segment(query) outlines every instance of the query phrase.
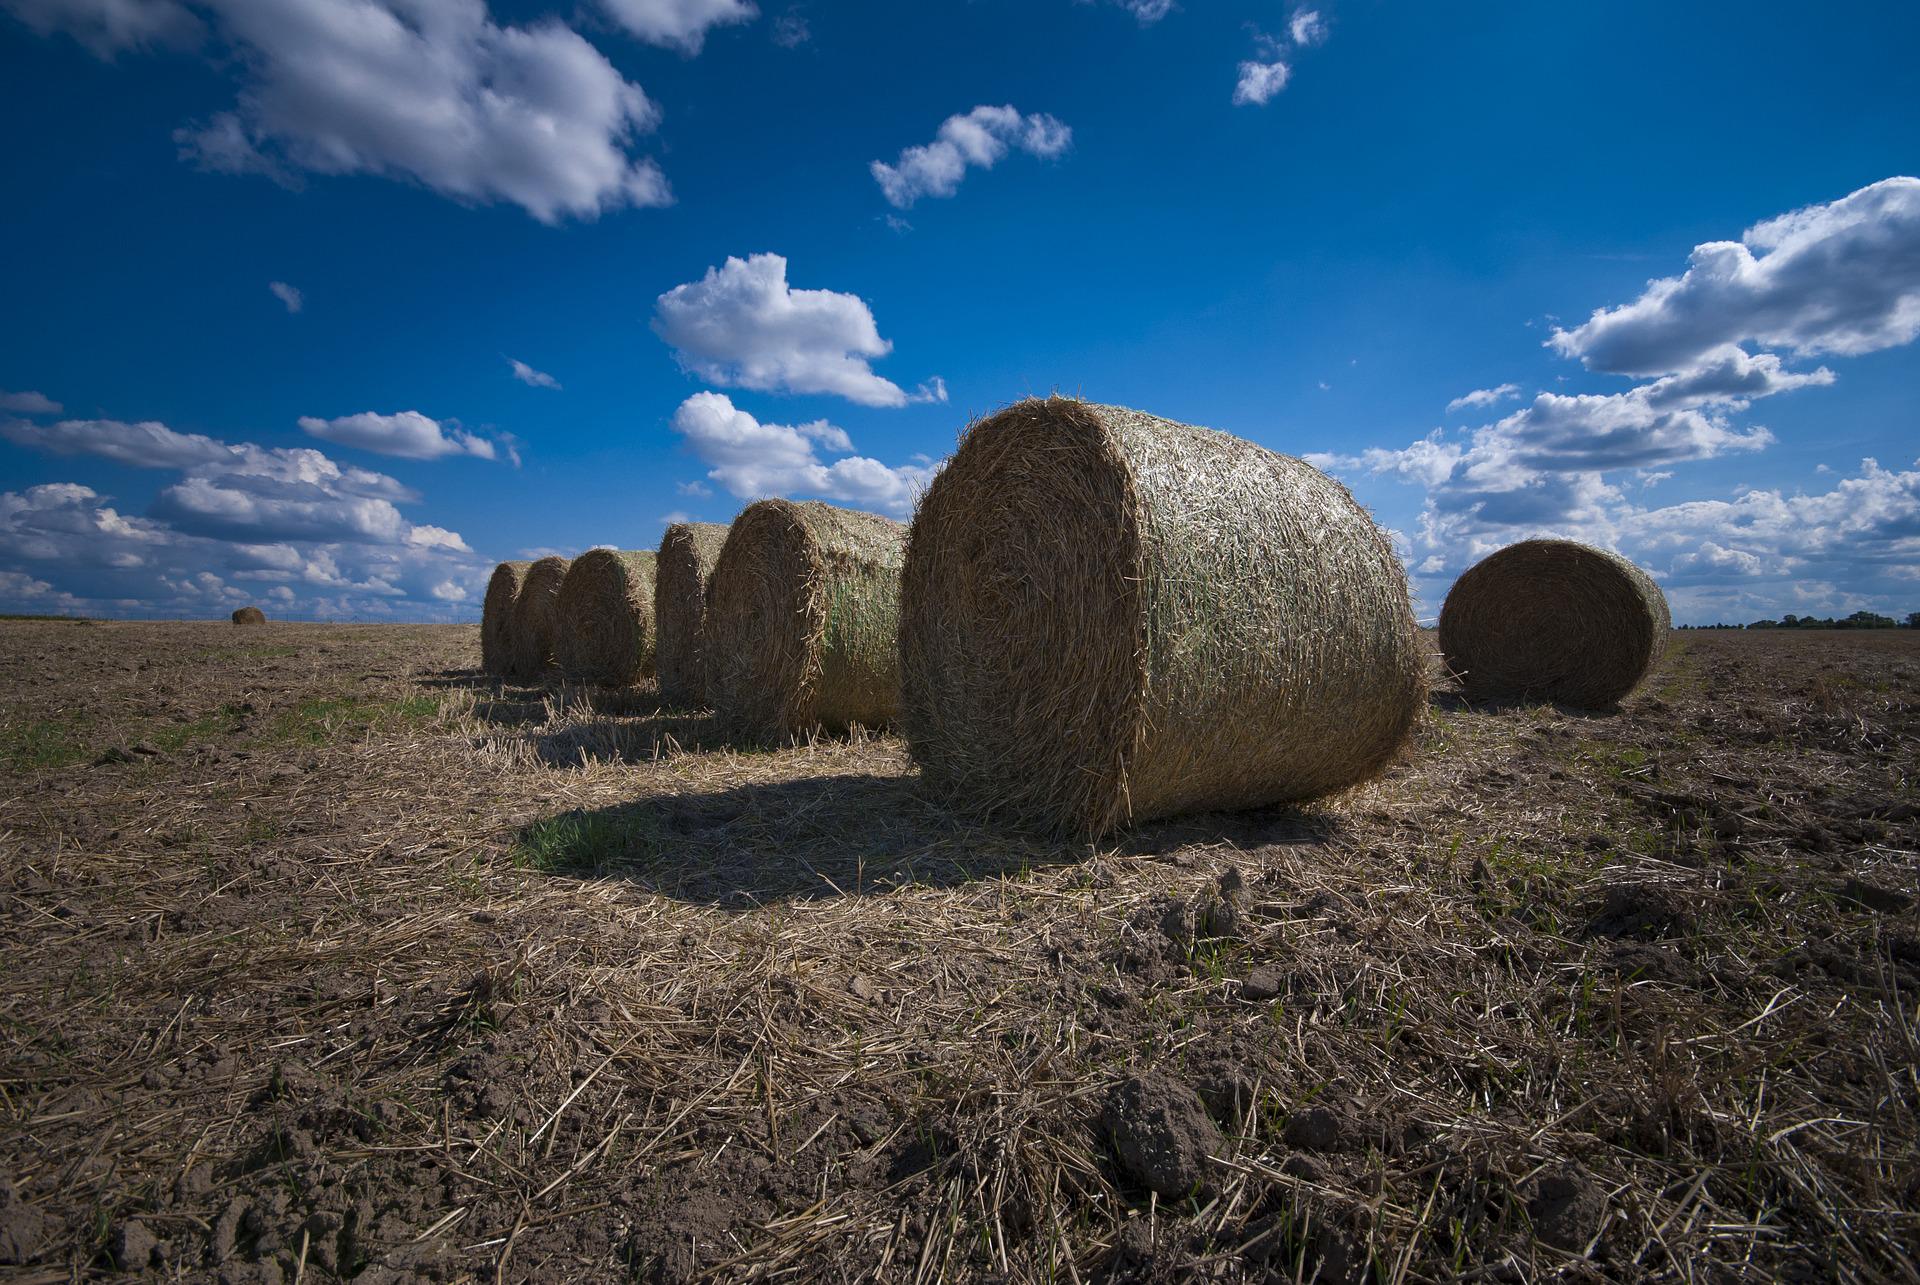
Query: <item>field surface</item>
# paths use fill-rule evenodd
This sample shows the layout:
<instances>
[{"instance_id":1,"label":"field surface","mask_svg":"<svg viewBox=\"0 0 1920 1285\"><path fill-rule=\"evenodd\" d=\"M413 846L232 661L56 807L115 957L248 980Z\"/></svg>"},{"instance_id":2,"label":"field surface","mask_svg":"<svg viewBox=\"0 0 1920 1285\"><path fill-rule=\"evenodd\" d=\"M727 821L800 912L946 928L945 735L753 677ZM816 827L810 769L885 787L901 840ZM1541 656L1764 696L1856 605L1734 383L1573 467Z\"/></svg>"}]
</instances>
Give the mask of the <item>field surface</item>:
<instances>
[{"instance_id":1,"label":"field surface","mask_svg":"<svg viewBox=\"0 0 1920 1285\"><path fill-rule=\"evenodd\" d=\"M1920 633L1682 633L1654 681L1615 712L1472 706L1442 682L1410 758L1376 784L1323 806L1157 823L1095 850L989 831L926 803L898 739L865 735L770 751L724 744L701 716L660 711L650 694L501 688L478 676L475 628L112 624L0 621L0 1276L55 1282L113 1273L217 1281L798 1280L1910 1280L1920 1271L1920 784Z\"/></svg>"}]
</instances>

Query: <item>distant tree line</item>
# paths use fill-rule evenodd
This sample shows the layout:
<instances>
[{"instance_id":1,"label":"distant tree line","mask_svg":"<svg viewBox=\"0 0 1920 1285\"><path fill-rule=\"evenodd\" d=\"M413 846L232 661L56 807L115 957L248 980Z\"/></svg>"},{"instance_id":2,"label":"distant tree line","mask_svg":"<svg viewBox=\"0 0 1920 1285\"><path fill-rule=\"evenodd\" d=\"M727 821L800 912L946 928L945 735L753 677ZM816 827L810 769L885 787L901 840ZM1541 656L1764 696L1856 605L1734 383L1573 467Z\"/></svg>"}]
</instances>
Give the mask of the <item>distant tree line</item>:
<instances>
[{"instance_id":1,"label":"distant tree line","mask_svg":"<svg viewBox=\"0 0 1920 1285\"><path fill-rule=\"evenodd\" d=\"M1903 623L1892 617L1866 611L1859 611L1843 618L1800 616L1793 614L1784 615L1778 620L1764 619L1745 624L1717 624L1696 626L1680 625L1679 629L1752 630L1783 629L1892 629L1897 628L1920 629L1920 611L1908 613Z\"/></svg>"}]
</instances>

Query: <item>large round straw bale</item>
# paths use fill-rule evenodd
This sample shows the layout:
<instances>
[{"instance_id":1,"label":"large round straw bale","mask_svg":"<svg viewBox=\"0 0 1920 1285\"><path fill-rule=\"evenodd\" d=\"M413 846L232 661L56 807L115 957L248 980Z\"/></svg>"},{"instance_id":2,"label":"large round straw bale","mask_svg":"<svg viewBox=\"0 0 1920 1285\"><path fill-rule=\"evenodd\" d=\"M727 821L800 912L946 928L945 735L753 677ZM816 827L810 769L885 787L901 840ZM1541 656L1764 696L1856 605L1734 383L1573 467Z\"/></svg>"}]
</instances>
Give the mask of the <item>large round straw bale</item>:
<instances>
[{"instance_id":1,"label":"large round straw bale","mask_svg":"<svg viewBox=\"0 0 1920 1285\"><path fill-rule=\"evenodd\" d=\"M1449 668L1459 676L1468 695L1478 698L1536 698L1587 708L1609 707L1633 691L1664 652L1672 622L1663 592L1646 572L1617 554L1572 541L1542 539L1516 543L1485 558L1460 577L1447 596L1439 620L1439 642Z\"/></svg>"},{"instance_id":2,"label":"large round straw bale","mask_svg":"<svg viewBox=\"0 0 1920 1285\"><path fill-rule=\"evenodd\" d=\"M511 637L514 606L531 561L508 561L497 565L489 580L484 599L481 626L482 667L484 672L498 676L507 675L514 668Z\"/></svg>"},{"instance_id":3,"label":"large round straw bale","mask_svg":"<svg viewBox=\"0 0 1920 1285\"><path fill-rule=\"evenodd\" d=\"M1305 463L1224 434L1126 409L1057 398L1026 400L972 426L918 508L903 577L901 638L904 730L927 785L952 801L1005 822L1094 837L1120 824L1187 811L1249 807L1316 798L1371 779L1399 754L1426 702L1425 672L1402 567L1381 532L1341 485Z\"/></svg>"},{"instance_id":4,"label":"large round straw bale","mask_svg":"<svg viewBox=\"0 0 1920 1285\"><path fill-rule=\"evenodd\" d=\"M538 679L553 665L558 593L570 563L566 558L546 557L535 561L528 567L515 600L510 633L513 677L528 681Z\"/></svg>"},{"instance_id":5,"label":"large round straw bale","mask_svg":"<svg viewBox=\"0 0 1920 1285\"><path fill-rule=\"evenodd\" d=\"M267 619L263 611L255 606L246 606L235 610L231 614L231 622L235 625L264 625Z\"/></svg>"},{"instance_id":6,"label":"large round straw bale","mask_svg":"<svg viewBox=\"0 0 1920 1285\"><path fill-rule=\"evenodd\" d=\"M710 580L704 652L706 695L722 724L739 733L764 737L887 724L897 715L899 694L897 641L900 572L907 528L885 517L808 502L769 500L750 505L734 520Z\"/></svg>"},{"instance_id":7,"label":"large round straw bale","mask_svg":"<svg viewBox=\"0 0 1920 1285\"><path fill-rule=\"evenodd\" d=\"M706 607L707 585L729 532L725 523L674 523L667 527L658 550L655 585L656 659L660 696L665 703L695 707L703 702L705 689L701 666L701 653Z\"/></svg>"},{"instance_id":8,"label":"large round straw bale","mask_svg":"<svg viewBox=\"0 0 1920 1285\"><path fill-rule=\"evenodd\" d=\"M654 618L655 552L595 548L574 559L564 575L556 603L555 662L573 680L608 686L627 686L653 673L656 635Z\"/></svg>"}]
</instances>

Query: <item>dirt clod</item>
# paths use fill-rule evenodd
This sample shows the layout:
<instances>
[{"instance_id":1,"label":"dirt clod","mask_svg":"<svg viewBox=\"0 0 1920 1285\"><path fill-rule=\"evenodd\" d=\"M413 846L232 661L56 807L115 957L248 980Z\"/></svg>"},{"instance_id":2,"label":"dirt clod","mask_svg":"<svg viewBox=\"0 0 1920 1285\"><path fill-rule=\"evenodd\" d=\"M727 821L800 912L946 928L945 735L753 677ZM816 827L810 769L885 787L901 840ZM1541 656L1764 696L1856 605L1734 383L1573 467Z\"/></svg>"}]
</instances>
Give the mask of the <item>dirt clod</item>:
<instances>
[{"instance_id":1,"label":"dirt clod","mask_svg":"<svg viewBox=\"0 0 1920 1285\"><path fill-rule=\"evenodd\" d=\"M10 1183L0 1181L0 1264L19 1265L32 1261L46 1240L49 1230L44 1217L33 1207L20 1199Z\"/></svg>"},{"instance_id":2,"label":"dirt clod","mask_svg":"<svg viewBox=\"0 0 1920 1285\"><path fill-rule=\"evenodd\" d=\"M1124 1172L1135 1181L1170 1200L1211 1190L1208 1156L1225 1154L1225 1142L1194 1090L1161 1073L1127 1078L1110 1094L1102 1118Z\"/></svg>"},{"instance_id":3,"label":"dirt clod","mask_svg":"<svg viewBox=\"0 0 1920 1285\"><path fill-rule=\"evenodd\" d=\"M1905 910L1914 903L1914 895L1897 889L1883 886L1857 878L1848 878L1840 889L1838 895L1842 901L1874 912L1885 913L1895 913Z\"/></svg>"},{"instance_id":4,"label":"dirt clod","mask_svg":"<svg viewBox=\"0 0 1920 1285\"><path fill-rule=\"evenodd\" d=\"M1606 1192L1588 1176L1576 1168L1566 1167L1544 1174L1537 1180L1534 1195L1528 1204L1528 1216L1536 1235L1547 1244L1571 1252L1580 1252L1600 1233L1607 1214Z\"/></svg>"},{"instance_id":5,"label":"dirt clod","mask_svg":"<svg viewBox=\"0 0 1920 1285\"><path fill-rule=\"evenodd\" d=\"M1332 1109L1324 1105L1312 1105L1293 1113L1289 1118L1283 1132L1284 1140L1290 1145L1313 1151L1331 1151L1341 1147L1347 1128L1346 1121Z\"/></svg>"},{"instance_id":6,"label":"dirt clod","mask_svg":"<svg viewBox=\"0 0 1920 1285\"><path fill-rule=\"evenodd\" d=\"M160 1246L158 1238L138 1219L129 1219L116 1227L109 1242L109 1254L114 1265L121 1270L131 1272L143 1270L149 1266Z\"/></svg>"}]
</instances>

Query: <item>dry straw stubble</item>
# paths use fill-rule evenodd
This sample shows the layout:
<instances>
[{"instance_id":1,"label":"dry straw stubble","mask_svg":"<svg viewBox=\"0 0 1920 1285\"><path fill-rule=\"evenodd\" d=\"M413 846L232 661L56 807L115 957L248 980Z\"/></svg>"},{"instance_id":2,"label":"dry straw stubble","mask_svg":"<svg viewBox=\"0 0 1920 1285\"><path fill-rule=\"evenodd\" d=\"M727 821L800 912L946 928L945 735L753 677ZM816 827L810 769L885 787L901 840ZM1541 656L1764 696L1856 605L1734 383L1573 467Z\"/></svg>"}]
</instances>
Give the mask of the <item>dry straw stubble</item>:
<instances>
[{"instance_id":1,"label":"dry straw stubble","mask_svg":"<svg viewBox=\"0 0 1920 1285\"><path fill-rule=\"evenodd\" d=\"M506 677L513 669L512 629L515 604L528 570L533 564L529 561L508 561L497 565L491 576L484 596L481 629L482 668L486 674Z\"/></svg>"},{"instance_id":2,"label":"dry straw stubble","mask_svg":"<svg viewBox=\"0 0 1920 1285\"><path fill-rule=\"evenodd\" d=\"M1586 708L1606 708L1628 695L1654 667L1665 649L1671 626L1669 608L1661 589L1644 570L1614 553L1570 540L1527 540L1494 553L1464 573L1448 594L1439 621L1439 641L1446 661L1470 696L1485 699L1535 698Z\"/></svg>"},{"instance_id":3,"label":"dry straw stubble","mask_svg":"<svg viewBox=\"0 0 1920 1285\"><path fill-rule=\"evenodd\" d=\"M708 699L721 723L735 733L765 738L888 724L897 716L899 697L898 653L899 587L907 528L889 518L815 503L768 500L749 505L734 521L710 580L704 668Z\"/></svg>"},{"instance_id":4,"label":"dry straw stubble","mask_svg":"<svg viewBox=\"0 0 1920 1285\"><path fill-rule=\"evenodd\" d=\"M511 634L513 677L529 681L541 678L553 665L558 593L570 563L568 559L552 556L534 561L527 570L514 603Z\"/></svg>"},{"instance_id":5,"label":"dry straw stubble","mask_svg":"<svg viewBox=\"0 0 1920 1285\"><path fill-rule=\"evenodd\" d=\"M667 527L658 550L655 585L656 663L660 696L665 703L694 708L705 700L701 653L704 635L708 583L729 532L725 523L675 523Z\"/></svg>"},{"instance_id":6,"label":"dry straw stubble","mask_svg":"<svg viewBox=\"0 0 1920 1285\"><path fill-rule=\"evenodd\" d=\"M1055 398L1026 400L972 426L915 515L902 588L902 724L928 786L952 801L1009 822L1091 837L1149 817L1313 799L1371 779L1398 755L1426 702L1425 674L1402 567L1377 527L1340 484L1303 462L1227 435L1120 408Z\"/></svg>"},{"instance_id":7,"label":"dry straw stubble","mask_svg":"<svg viewBox=\"0 0 1920 1285\"><path fill-rule=\"evenodd\" d=\"M555 662L562 672L575 681L606 686L627 686L653 674L656 630L654 618L655 552L595 548L573 560L563 578L556 602Z\"/></svg>"}]
</instances>

